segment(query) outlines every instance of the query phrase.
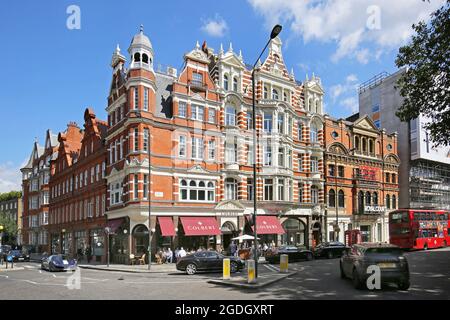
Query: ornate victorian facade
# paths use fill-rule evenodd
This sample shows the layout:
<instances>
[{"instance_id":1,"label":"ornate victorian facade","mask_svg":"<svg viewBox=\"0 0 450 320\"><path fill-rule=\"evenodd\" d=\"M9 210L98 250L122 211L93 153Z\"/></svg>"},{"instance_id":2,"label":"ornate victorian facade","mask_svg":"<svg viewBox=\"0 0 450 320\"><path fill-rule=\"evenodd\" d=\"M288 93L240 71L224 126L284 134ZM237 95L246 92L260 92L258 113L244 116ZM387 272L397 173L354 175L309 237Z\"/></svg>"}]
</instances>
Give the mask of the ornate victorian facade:
<instances>
[{"instance_id":1,"label":"ornate victorian facade","mask_svg":"<svg viewBox=\"0 0 450 320\"><path fill-rule=\"evenodd\" d=\"M396 133L388 135L384 130L379 130L368 116L364 116L351 122L343 119L336 120L326 116L325 131L326 150L325 154L326 168L327 222L328 240L336 240L335 228L337 219L339 228L339 241L344 242L344 231L354 229L360 229L363 241L388 241L389 234L388 225L388 213L398 207L398 169L400 161L397 155L397 137Z\"/></svg>"},{"instance_id":2,"label":"ornate victorian facade","mask_svg":"<svg viewBox=\"0 0 450 320\"><path fill-rule=\"evenodd\" d=\"M184 67L179 76L176 70L169 68L167 73L155 72L153 67L154 53L150 41L141 30L133 39L129 48L130 64L125 68L125 58L117 47L112 59L113 77L107 108L109 125L106 141L108 152L107 177L108 189L108 223L115 236L112 244L113 260L124 261L129 254L147 250L148 244L149 208L151 213L150 228L154 233L152 248L167 245L188 247L228 247L231 237L252 231L246 220L252 210L252 191L255 186L252 176L252 121L256 121L258 144L256 161L258 178L256 182L262 241L310 246L314 241L321 241L324 193L323 158L323 92L320 79L315 77L302 83L296 81L293 74L287 71L281 51L281 41L277 38L272 41L267 59L258 65L256 72L257 92L257 113L254 118L251 112L251 70L244 64L242 54L236 54L231 47L226 53L222 48L217 55L206 44L198 45L184 57ZM194 235L191 230L203 230L209 229ZM264 225L274 225L265 230Z\"/></svg>"}]
</instances>

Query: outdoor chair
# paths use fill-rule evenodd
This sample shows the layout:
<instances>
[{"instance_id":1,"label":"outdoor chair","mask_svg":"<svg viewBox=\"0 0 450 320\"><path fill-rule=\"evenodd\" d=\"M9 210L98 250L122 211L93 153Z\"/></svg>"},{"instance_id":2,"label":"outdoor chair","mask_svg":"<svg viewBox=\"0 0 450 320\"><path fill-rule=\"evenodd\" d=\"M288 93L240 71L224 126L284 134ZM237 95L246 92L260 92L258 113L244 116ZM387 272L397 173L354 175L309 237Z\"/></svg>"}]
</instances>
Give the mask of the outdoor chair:
<instances>
[{"instance_id":1,"label":"outdoor chair","mask_svg":"<svg viewBox=\"0 0 450 320\"><path fill-rule=\"evenodd\" d=\"M138 260L140 265L145 265L145 260L146 254L143 254L141 258Z\"/></svg>"}]
</instances>

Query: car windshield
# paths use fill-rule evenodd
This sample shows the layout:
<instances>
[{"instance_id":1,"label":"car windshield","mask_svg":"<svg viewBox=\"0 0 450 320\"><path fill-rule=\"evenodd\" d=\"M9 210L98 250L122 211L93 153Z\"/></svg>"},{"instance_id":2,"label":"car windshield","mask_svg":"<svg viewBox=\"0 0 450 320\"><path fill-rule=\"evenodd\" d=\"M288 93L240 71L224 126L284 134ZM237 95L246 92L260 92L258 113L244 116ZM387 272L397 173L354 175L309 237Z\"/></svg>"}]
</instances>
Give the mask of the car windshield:
<instances>
[{"instance_id":1,"label":"car windshield","mask_svg":"<svg viewBox=\"0 0 450 320\"><path fill-rule=\"evenodd\" d=\"M365 250L365 254L367 255L376 254L386 254L395 255L399 256L404 254L403 253L399 248L368 248Z\"/></svg>"}]
</instances>

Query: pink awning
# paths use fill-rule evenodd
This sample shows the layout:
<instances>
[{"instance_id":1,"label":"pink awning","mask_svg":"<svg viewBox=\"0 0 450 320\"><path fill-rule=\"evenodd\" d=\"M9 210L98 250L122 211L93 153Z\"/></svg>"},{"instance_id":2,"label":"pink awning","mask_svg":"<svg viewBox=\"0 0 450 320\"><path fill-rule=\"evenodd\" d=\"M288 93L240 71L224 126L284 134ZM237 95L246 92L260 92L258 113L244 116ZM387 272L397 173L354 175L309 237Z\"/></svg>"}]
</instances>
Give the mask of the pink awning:
<instances>
[{"instance_id":1,"label":"pink awning","mask_svg":"<svg viewBox=\"0 0 450 320\"><path fill-rule=\"evenodd\" d=\"M199 236L216 235L220 235L221 233L218 223L216 218L212 217L180 217L183 226L184 232L186 236Z\"/></svg>"},{"instance_id":2,"label":"pink awning","mask_svg":"<svg viewBox=\"0 0 450 320\"><path fill-rule=\"evenodd\" d=\"M172 218L170 217L158 217L158 219L161 231L162 236L175 236L176 234L175 229Z\"/></svg>"},{"instance_id":3,"label":"pink awning","mask_svg":"<svg viewBox=\"0 0 450 320\"><path fill-rule=\"evenodd\" d=\"M257 215L256 219L257 229L257 234L285 234L285 232L278 219L276 216L269 216ZM250 219L250 216L246 217ZM252 225L252 229L254 230L254 228Z\"/></svg>"}]
</instances>

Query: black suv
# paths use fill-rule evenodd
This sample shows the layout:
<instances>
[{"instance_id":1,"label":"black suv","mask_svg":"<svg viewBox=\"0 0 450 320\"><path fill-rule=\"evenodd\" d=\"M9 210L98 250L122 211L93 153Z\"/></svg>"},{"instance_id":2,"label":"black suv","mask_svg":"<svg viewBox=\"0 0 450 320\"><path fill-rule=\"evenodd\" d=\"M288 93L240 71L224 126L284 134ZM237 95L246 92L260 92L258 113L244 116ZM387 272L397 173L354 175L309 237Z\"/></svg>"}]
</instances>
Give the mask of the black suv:
<instances>
[{"instance_id":1,"label":"black suv","mask_svg":"<svg viewBox=\"0 0 450 320\"><path fill-rule=\"evenodd\" d=\"M370 266L379 266L381 274L381 283L396 283L400 290L408 290L410 285L409 268L407 260L404 256L402 250L397 246L389 244L375 243L354 244L350 249L346 250L340 260L340 272L342 278L351 278L355 288L362 289L365 285L367 280L371 273L367 271Z\"/></svg>"}]
</instances>

